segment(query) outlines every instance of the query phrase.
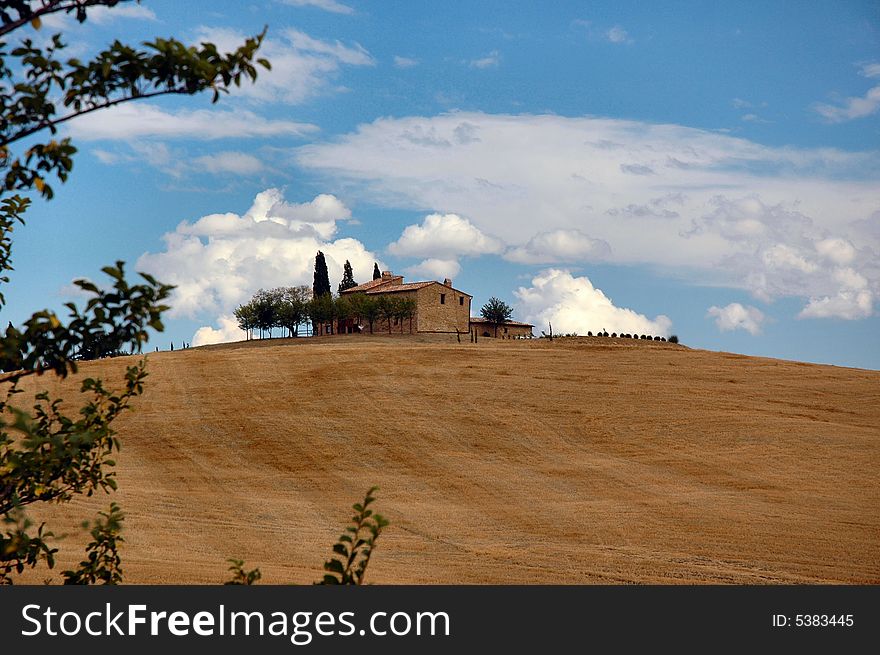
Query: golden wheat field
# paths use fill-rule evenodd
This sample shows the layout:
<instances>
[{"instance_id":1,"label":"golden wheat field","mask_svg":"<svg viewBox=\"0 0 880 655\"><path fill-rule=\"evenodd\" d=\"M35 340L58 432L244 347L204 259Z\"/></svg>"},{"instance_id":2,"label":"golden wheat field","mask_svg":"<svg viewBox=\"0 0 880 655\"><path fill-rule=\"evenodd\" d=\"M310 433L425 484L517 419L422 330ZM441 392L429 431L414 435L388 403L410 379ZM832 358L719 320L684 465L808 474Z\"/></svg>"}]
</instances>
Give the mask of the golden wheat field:
<instances>
[{"instance_id":1,"label":"golden wheat field","mask_svg":"<svg viewBox=\"0 0 880 655\"><path fill-rule=\"evenodd\" d=\"M460 343L453 338L375 337L270 340L150 354L147 392L118 424L123 445L118 461L120 491L113 497L126 510L124 568L128 583L214 583L226 580L226 558L237 557L262 570L265 583L309 583L321 577L321 567L350 513L349 508L371 484L381 487L377 507L390 521L371 562L368 581L379 583L880 583L880 372L814 365L690 349L665 343L594 338ZM101 495L96 501L77 501L42 515L58 533L69 529L57 571L81 558L75 526L111 499ZM58 387L48 375L29 384L68 393L84 375L116 380L133 357L82 364L79 376ZM28 580L38 582L49 575L44 567Z\"/></svg>"}]
</instances>

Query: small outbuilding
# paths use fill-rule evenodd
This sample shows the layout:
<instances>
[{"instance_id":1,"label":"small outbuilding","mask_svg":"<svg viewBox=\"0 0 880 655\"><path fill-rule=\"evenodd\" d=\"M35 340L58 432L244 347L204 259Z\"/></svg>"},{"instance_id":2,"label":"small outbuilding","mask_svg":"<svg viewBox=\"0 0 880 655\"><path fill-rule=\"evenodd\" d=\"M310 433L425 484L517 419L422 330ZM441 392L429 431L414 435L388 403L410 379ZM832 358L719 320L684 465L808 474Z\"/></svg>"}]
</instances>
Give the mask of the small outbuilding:
<instances>
[{"instance_id":1,"label":"small outbuilding","mask_svg":"<svg viewBox=\"0 0 880 655\"><path fill-rule=\"evenodd\" d=\"M497 326L497 336L495 324L481 317L470 317L470 326L471 332L477 334L477 337L497 338L505 339L516 338L529 338L533 336L533 331L534 325L522 322L514 321L507 321Z\"/></svg>"}]
</instances>

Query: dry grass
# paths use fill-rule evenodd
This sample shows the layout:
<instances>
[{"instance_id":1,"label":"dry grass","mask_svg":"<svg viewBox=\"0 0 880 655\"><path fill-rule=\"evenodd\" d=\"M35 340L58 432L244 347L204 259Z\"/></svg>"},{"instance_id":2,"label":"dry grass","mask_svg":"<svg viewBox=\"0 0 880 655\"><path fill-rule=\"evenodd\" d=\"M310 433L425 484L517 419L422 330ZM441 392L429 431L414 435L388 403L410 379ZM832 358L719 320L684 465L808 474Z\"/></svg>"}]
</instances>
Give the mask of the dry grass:
<instances>
[{"instance_id":1,"label":"dry grass","mask_svg":"<svg viewBox=\"0 0 880 655\"><path fill-rule=\"evenodd\" d=\"M225 579L226 557L240 557L263 570L265 582L312 582L348 515L347 509L372 483L381 486L378 508L393 522L378 547L370 575L376 583L803 583L880 582L880 373L692 350L661 343L594 338L467 343L440 338L344 337L240 344L150 355L147 393L120 423L124 446L119 462L120 502L127 514L124 560L128 583L206 583ZM81 501L53 511L53 527L75 526L90 509ZM85 364L80 372L116 380L129 358ZM68 542L62 568L80 554Z\"/></svg>"}]
</instances>

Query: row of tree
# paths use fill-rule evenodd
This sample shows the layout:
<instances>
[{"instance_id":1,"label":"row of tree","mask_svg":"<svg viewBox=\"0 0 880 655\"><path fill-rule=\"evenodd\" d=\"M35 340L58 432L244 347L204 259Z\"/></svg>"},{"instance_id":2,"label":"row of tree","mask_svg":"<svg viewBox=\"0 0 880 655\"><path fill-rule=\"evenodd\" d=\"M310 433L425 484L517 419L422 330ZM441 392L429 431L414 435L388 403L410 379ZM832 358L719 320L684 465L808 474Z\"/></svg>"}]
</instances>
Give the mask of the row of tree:
<instances>
[{"instance_id":1,"label":"row of tree","mask_svg":"<svg viewBox=\"0 0 880 655\"><path fill-rule=\"evenodd\" d=\"M275 329L281 330L281 336L296 337L300 335L300 328L311 324L314 334L335 333L338 321L350 320L357 323L359 331L368 328L372 334L377 324L385 326L390 334L395 324L402 333L408 321L408 331L412 333L416 307L416 299L386 294L371 296L361 293L337 296L327 293L317 296L306 286L292 287L280 287L269 290L259 290L248 303L239 306L234 312L239 327L246 332L248 339L253 339L256 333L262 339L266 334L271 338Z\"/></svg>"}]
</instances>

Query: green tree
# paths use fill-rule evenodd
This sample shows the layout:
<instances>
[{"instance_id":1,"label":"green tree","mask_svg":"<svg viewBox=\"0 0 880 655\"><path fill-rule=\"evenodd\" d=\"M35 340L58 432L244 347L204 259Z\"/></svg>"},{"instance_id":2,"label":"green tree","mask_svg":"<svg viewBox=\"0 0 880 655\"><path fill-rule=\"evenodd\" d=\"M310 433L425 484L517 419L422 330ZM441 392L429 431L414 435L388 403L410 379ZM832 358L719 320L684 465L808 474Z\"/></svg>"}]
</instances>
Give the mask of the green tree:
<instances>
[{"instance_id":1,"label":"green tree","mask_svg":"<svg viewBox=\"0 0 880 655\"><path fill-rule=\"evenodd\" d=\"M353 300L356 304L358 317L366 321L369 326L370 334L373 334L375 321L380 317L380 309L378 299L374 296L363 294L353 294Z\"/></svg>"},{"instance_id":2,"label":"green tree","mask_svg":"<svg viewBox=\"0 0 880 655\"><path fill-rule=\"evenodd\" d=\"M392 331L392 319L396 319L398 312L398 299L389 294L382 294L378 296L377 307L377 311L379 319L387 321L388 331L390 335Z\"/></svg>"},{"instance_id":3,"label":"green tree","mask_svg":"<svg viewBox=\"0 0 880 655\"><path fill-rule=\"evenodd\" d=\"M513 311L511 307L501 300L495 297L491 297L487 303L483 305L480 311L482 317L494 325L495 331L495 336L497 339L499 326L507 322L511 318Z\"/></svg>"},{"instance_id":4,"label":"green tree","mask_svg":"<svg viewBox=\"0 0 880 655\"><path fill-rule=\"evenodd\" d=\"M343 277L338 287L338 293L340 294L344 291L359 285L353 278L353 271L350 262L346 259L344 267Z\"/></svg>"},{"instance_id":5,"label":"green tree","mask_svg":"<svg viewBox=\"0 0 880 655\"><path fill-rule=\"evenodd\" d=\"M286 287L279 289L279 301L277 309L277 317L280 327L288 330L288 335L292 337L298 337L298 327L307 320L307 304L311 295L310 289L306 286L298 286L296 287Z\"/></svg>"},{"instance_id":6,"label":"green tree","mask_svg":"<svg viewBox=\"0 0 880 655\"><path fill-rule=\"evenodd\" d=\"M23 378L45 372L61 377L77 371L76 360L127 351L140 352L150 329L163 331L161 317L172 288L142 273L143 283L131 284L125 278L123 262L102 269L112 282L106 291L83 279L75 283L90 297L83 308L68 302L66 322L49 310L37 312L20 327L9 325L0 339L0 380L3 384L0 422L0 583L12 583L14 575L45 561L51 569L57 549L51 545L52 532L28 519L27 508L37 503L66 503L78 496L116 489L113 455L120 445L112 423L144 389L145 361L127 368L122 390L108 390L100 379L85 379L80 387L88 402L67 415L60 400L38 392L32 412L11 403ZM257 77L257 66L270 67L267 61L255 58L264 34L257 35L232 53L223 54L210 42L191 47L173 39L157 39L137 48L116 41L89 61L60 58L65 46L60 34L53 35L44 47L27 37L11 47L6 37L24 26L40 27L43 16L59 12L71 13L82 23L93 6L117 6L118 0L13 0L0 4L0 214L0 284L9 283L7 272L12 269L12 233L21 224L31 199L20 194L34 190L48 200L54 196L49 177L64 182L72 171L75 149L69 138L54 139L58 126L85 114L137 99L173 94L188 95L210 90L215 101L232 86ZM85 560L77 570L65 572L65 579L74 582L117 582L121 574L116 557L121 515L113 504L96 524ZM15 149L27 138L27 147Z\"/></svg>"},{"instance_id":7,"label":"green tree","mask_svg":"<svg viewBox=\"0 0 880 655\"><path fill-rule=\"evenodd\" d=\"M324 254L319 250L316 255L313 282L313 297L317 298L324 295L331 295L331 290L327 266Z\"/></svg>"},{"instance_id":8,"label":"green tree","mask_svg":"<svg viewBox=\"0 0 880 655\"><path fill-rule=\"evenodd\" d=\"M319 335L324 335L324 326L333 319L333 300L331 294L325 294L320 296L314 297L309 301L307 309L308 315L313 325L313 331Z\"/></svg>"},{"instance_id":9,"label":"green tree","mask_svg":"<svg viewBox=\"0 0 880 655\"><path fill-rule=\"evenodd\" d=\"M409 320L409 330L412 334L412 321L416 313L417 304L415 298L406 297L397 298L395 317L399 320L401 327L401 334L403 331L403 325L404 321Z\"/></svg>"},{"instance_id":10,"label":"green tree","mask_svg":"<svg viewBox=\"0 0 880 655\"><path fill-rule=\"evenodd\" d=\"M351 299L347 296L341 296L333 300L334 316L336 319L343 320L355 318L354 309Z\"/></svg>"},{"instance_id":11,"label":"green tree","mask_svg":"<svg viewBox=\"0 0 880 655\"><path fill-rule=\"evenodd\" d=\"M269 338L272 339L272 332L273 328L281 326L280 315L280 309L283 302L283 289L275 288L277 289L267 290L260 289L253 297L256 327L261 331L261 337L265 332L269 332Z\"/></svg>"},{"instance_id":12,"label":"green tree","mask_svg":"<svg viewBox=\"0 0 880 655\"><path fill-rule=\"evenodd\" d=\"M236 319L239 328L246 332L246 340L253 339L253 329L257 328L256 309L253 299L247 303L236 308L232 313Z\"/></svg>"}]
</instances>

